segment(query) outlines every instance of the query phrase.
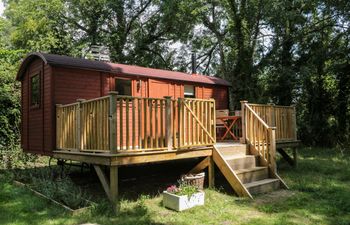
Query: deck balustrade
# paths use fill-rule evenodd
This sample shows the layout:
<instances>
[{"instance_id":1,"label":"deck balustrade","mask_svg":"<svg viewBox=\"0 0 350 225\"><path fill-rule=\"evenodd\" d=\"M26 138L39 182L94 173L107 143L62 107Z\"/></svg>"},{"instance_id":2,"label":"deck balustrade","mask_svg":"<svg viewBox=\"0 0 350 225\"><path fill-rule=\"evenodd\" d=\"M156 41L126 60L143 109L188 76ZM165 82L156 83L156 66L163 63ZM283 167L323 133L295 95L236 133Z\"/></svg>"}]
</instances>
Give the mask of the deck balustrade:
<instances>
[{"instance_id":1,"label":"deck balustrade","mask_svg":"<svg viewBox=\"0 0 350 225\"><path fill-rule=\"evenodd\" d=\"M193 99L187 98L171 99L171 97L157 98L149 98L129 96L122 96L112 92L111 91L110 95L94 99L86 100L80 99L76 103L56 106L56 126L57 132L56 141L57 149L64 149L73 151L92 152L109 152L113 153L128 152L138 152L182 149L199 146L209 146L216 143L215 116L215 101L212 99Z\"/></svg>"}]
</instances>

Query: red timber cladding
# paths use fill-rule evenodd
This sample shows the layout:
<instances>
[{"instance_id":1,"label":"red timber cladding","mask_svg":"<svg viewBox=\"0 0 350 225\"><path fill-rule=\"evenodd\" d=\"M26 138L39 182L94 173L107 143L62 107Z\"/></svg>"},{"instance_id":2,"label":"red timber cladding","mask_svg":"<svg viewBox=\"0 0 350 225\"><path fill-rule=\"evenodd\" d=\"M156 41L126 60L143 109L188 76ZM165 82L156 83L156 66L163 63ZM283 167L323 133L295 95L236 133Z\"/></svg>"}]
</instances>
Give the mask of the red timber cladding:
<instances>
[{"instance_id":1,"label":"red timber cladding","mask_svg":"<svg viewBox=\"0 0 350 225\"><path fill-rule=\"evenodd\" d=\"M228 88L224 86L197 86L195 91L196 93L196 97L206 99L211 98L215 99L216 103L216 109L228 109Z\"/></svg>"},{"instance_id":2,"label":"red timber cladding","mask_svg":"<svg viewBox=\"0 0 350 225\"><path fill-rule=\"evenodd\" d=\"M148 81L149 87L149 93L148 97L155 98L162 98L165 96L172 96L170 97L177 99L175 98L183 97L184 89L184 88L183 84L174 83L174 82L165 81L149 79Z\"/></svg>"},{"instance_id":3,"label":"red timber cladding","mask_svg":"<svg viewBox=\"0 0 350 225\"><path fill-rule=\"evenodd\" d=\"M55 116L55 104L66 104L73 103L77 101L77 99L90 99L100 97L104 95L108 94L110 86L110 79L109 74L104 73L96 71L92 71L59 67L52 67L52 74L54 86L54 93L52 106ZM53 124L52 145L55 149L56 139L56 128L55 117L54 115L52 126Z\"/></svg>"},{"instance_id":4,"label":"red timber cladding","mask_svg":"<svg viewBox=\"0 0 350 225\"><path fill-rule=\"evenodd\" d=\"M47 153L44 154L50 154L53 148L53 144L55 133L53 129L54 127L55 117L54 106L52 103L53 89L51 88L52 86L52 71L51 66L47 65L43 65L43 81L44 79L43 90L42 95L44 96L43 103L44 107L43 111L44 137L43 135L44 139L43 142L44 146L43 150Z\"/></svg>"},{"instance_id":5,"label":"red timber cladding","mask_svg":"<svg viewBox=\"0 0 350 225\"><path fill-rule=\"evenodd\" d=\"M165 96L171 96L174 98L184 97L184 84L182 83L171 82L163 80L158 80L148 79L149 87L149 93L148 97L161 98ZM196 98L200 98L205 99L214 98L216 101L216 109L228 109L228 88L224 86L206 85L204 86L200 84L195 84L187 83L195 86L195 92Z\"/></svg>"},{"instance_id":6,"label":"red timber cladding","mask_svg":"<svg viewBox=\"0 0 350 225\"><path fill-rule=\"evenodd\" d=\"M55 88L55 104L67 104L71 103L76 102L77 99L90 99L99 97L103 95L105 90L102 85L109 82L104 80L102 77L106 78L103 73L96 71L92 71L75 69L54 67L53 72Z\"/></svg>"},{"instance_id":7,"label":"red timber cladding","mask_svg":"<svg viewBox=\"0 0 350 225\"><path fill-rule=\"evenodd\" d=\"M27 151L39 153L43 153L44 140L43 135L44 130L43 123L44 96L44 92L43 83L45 82L44 78L43 69L43 60L37 59L32 62L28 68L28 72L24 78L27 83L25 86L26 94L27 98L24 99L28 102L25 105L27 108L28 115L27 116L28 121L27 130L27 135L28 139L27 146ZM30 85L31 77L37 74L41 75L40 76L40 81L41 83L40 88L41 95L40 103L39 107L34 107L30 106Z\"/></svg>"},{"instance_id":8,"label":"red timber cladding","mask_svg":"<svg viewBox=\"0 0 350 225\"><path fill-rule=\"evenodd\" d=\"M128 147L132 146L132 110L132 103L130 100L129 105L129 119L127 122L126 115L126 104L124 101L123 106L123 119L122 128L123 132L122 137L122 144L120 139L121 135L120 122L120 105L118 101L117 108L117 143L119 147L121 145L125 148L127 145ZM132 80L131 85L132 92L132 96L141 97L149 96L148 95L148 84L147 79L141 78L143 79L139 79L137 78L131 79L130 77L119 75L112 77L113 79L111 82L111 90L115 90L115 78L130 79ZM139 124L138 116L139 114L138 104L135 100L134 105L135 103L135 135L136 133L135 139L138 140L139 138L138 134L139 132L137 124ZM127 128L128 126L129 142L130 143L126 143L127 139ZM140 115L142 116L141 120L143 120L144 115ZM137 140L135 144L137 145Z\"/></svg>"}]
</instances>

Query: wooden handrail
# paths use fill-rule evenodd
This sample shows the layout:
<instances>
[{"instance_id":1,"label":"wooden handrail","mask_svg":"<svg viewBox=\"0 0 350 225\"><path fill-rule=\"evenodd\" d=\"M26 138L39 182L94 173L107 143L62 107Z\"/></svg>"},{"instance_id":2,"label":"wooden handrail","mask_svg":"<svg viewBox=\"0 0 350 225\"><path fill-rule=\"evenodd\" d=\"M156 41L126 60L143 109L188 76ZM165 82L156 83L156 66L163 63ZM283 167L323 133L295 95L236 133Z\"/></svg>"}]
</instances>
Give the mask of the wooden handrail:
<instances>
[{"instance_id":1,"label":"wooden handrail","mask_svg":"<svg viewBox=\"0 0 350 225\"><path fill-rule=\"evenodd\" d=\"M215 130L215 100L211 99L194 99L180 98L176 101L170 97L158 98L149 98L118 95L116 92L112 92L107 96L86 100L81 99L76 103L61 105L57 105L56 109L57 117L57 149L69 149L78 151L101 152L108 152L115 153L127 151L130 152L137 152L159 150L167 150L187 148L197 146L207 146L215 144L216 140Z\"/></svg>"},{"instance_id":2,"label":"wooden handrail","mask_svg":"<svg viewBox=\"0 0 350 225\"><path fill-rule=\"evenodd\" d=\"M244 141L248 143L250 147L251 154L257 155L261 158L263 163L267 165L271 171L275 174L276 172L276 163L275 159L276 147L276 128L270 126L250 107L246 101L242 101L242 119L244 126L243 131L244 129L244 135L242 136L246 139Z\"/></svg>"},{"instance_id":3,"label":"wooden handrail","mask_svg":"<svg viewBox=\"0 0 350 225\"><path fill-rule=\"evenodd\" d=\"M267 124L272 127L276 127L276 141L297 141L296 126L296 111L294 106L283 106L271 104L264 105L262 104L255 104L247 103L250 108Z\"/></svg>"},{"instance_id":4,"label":"wooden handrail","mask_svg":"<svg viewBox=\"0 0 350 225\"><path fill-rule=\"evenodd\" d=\"M265 121L261 119L257 113L247 104L245 104L245 108L249 109L253 114L255 117L256 115L256 117L263 125L264 126L268 129L269 127L270 129L269 125L267 125Z\"/></svg>"}]
</instances>

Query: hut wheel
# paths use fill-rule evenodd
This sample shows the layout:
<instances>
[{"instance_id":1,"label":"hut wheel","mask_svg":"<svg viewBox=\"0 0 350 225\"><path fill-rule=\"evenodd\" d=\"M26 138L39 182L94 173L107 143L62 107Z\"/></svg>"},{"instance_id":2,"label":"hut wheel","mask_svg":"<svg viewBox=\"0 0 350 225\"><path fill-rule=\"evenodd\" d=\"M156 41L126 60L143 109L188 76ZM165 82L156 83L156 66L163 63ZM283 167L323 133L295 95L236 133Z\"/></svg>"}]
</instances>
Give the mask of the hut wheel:
<instances>
[{"instance_id":1,"label":"hut wheel","mask_svg":"<svg viewBox=\"0 0 350 225\"><path fill-rule=\"evenodd\" d=\"M72 164L71 160L58 159L57 162L58 167L59 165L60 171L59 169L60 173L60 175L59 173L61 179L67 177L67 175L68 175Z\"/></svg>"}]
</instances>

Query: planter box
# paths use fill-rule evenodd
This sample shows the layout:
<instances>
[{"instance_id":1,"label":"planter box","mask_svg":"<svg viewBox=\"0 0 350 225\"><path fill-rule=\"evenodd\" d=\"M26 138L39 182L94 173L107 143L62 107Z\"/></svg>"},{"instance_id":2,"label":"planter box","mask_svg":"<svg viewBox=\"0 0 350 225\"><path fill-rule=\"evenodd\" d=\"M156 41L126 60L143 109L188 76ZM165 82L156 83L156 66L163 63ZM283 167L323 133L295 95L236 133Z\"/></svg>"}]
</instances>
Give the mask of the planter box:
<instances>
[{"instance_id":1,"label":"planter box","mask_svg":"<svg viewBox=\"0 0 350 225\"><path fill-rule=\"evenodd\" d=\"M205 196L204 192L200 192L193 194L190 198L186 195L180 196L164 191L163 194L163 205L168 208L172 209L176 211L181 211L200 205L204 205L204 196Z\"/></svg>"}]
</instances>

